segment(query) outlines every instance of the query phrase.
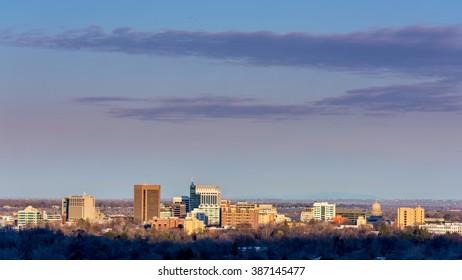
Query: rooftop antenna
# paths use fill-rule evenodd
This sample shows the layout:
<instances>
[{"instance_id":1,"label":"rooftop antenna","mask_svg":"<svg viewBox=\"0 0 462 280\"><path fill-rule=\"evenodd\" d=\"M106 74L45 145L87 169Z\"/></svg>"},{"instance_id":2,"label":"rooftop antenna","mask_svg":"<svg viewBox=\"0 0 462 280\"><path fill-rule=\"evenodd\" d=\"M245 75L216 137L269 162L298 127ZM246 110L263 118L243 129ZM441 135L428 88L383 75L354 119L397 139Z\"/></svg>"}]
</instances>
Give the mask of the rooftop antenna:
<instances>
[{"instance_id":1,"label":"rooftop antenna","mask_svg":"<svg viewBox=\"0 0 462 280\"><path fill-rule=\"evenodd\" d=\"M193 183L193 177L191 177L191 183Z\"/></svg>"}]
</instances>

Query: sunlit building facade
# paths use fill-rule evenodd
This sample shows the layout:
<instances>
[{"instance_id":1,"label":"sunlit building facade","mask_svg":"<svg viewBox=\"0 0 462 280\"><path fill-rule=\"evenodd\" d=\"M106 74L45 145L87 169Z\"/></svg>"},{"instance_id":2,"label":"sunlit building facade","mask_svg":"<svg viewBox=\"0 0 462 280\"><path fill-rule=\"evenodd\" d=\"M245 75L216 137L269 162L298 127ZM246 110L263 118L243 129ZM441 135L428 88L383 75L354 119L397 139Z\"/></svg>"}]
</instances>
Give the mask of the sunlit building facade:
<instances>
[{"instance_id":1,"label":"sunlit building facade","mask_svg":"<svg viewBox=\"0 0 462 280\"><path fill-rule=\"evenodd\" d=\"M397 211L397 224L399 228L403 228L409 226L413 226L420 225L425 223L425 212L424 208L420 207L412 208L398 208Z\"/></svg>"},{"instance_id":2,"label":"sunlit building facade","mask_svg":"<svg viewBox=\"0 0 462 280\"><path fill-rule=\"evenodd\" d=\"M149 224L154 217L160 217L160 207L161 185L141 184L138 185L134 185L134 219L135 223L140 224Z\"/></svg>"}]
</instances>

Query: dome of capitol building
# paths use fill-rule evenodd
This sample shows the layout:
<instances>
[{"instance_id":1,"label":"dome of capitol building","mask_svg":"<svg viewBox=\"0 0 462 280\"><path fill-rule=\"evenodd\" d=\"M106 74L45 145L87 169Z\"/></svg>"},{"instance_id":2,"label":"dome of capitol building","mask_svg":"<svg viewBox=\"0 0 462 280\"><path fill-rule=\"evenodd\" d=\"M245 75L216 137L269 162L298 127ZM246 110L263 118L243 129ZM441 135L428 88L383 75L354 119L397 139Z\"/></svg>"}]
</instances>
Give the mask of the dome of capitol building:
<instances>
[{"instance_id":1,"label":"dome of capitol building","mask_svg":"<svg viewBox=\"0 0 462 280\"><path fill-rule=\"evenodd\" d=\"M380 204L379 204L376 199L376 201L372 204L371 209L371 216L382 216L382 212Z\"/></svg>"}]
</instances>

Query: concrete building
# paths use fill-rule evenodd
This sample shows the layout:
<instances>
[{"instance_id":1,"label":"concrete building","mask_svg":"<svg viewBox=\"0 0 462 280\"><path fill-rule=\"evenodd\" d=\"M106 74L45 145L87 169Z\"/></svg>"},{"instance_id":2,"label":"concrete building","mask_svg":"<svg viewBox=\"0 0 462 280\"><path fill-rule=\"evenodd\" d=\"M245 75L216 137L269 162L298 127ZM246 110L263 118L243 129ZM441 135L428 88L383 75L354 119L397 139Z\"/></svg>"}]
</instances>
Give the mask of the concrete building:
<instances>
[{"instance_id":1,"label":"concrete building","mask_svg":"<svg viewBox=\"0 0 462 280\"><path fill-rule=\"evenodd\" d=\"M300 221L303 222L309 222L314 219L314 213L313 208L306 208L304 209L303 209L300 215Z\"/></svg>"},{"instance_id":2,"label":"concrete building","mask_svg":"<svg viewBox=\"0 0 462 280\"><path fill-rule=\"evenodd\" d=\"M360 216L365 217L366 217L367 213L367 211L362 209L336 209L336 216L340 216L346 219L347 219L346 224L349 225L355 225L357 221Z\"/></svg>"},{"instance_id":3,"label":"concrete building","mask_svg":"<svg viewBox=\"0 0 462 280\"><path fill-rule=\"evenodd\" d=\"M258 222L260 225L275 223L277 215L278 215L277 211L278 210L271 205L273 204L259 204L258 209L259 209L259 213Z\"/></svg>"},{"instance_id":4,"label":"concrete building","mask_svg":"<svg viewBox=\"0 0 462 280\"><path fill-rule=\"evenodd\" d=\"M429 224L419 225L419 228L423 228L427 230L428 230L428 232L433 234L442 235L449 233L457 233L462 236L462 223L443 223L441 224Z\"/></svg>"},{"instance_id":5,"label":"concrete building","mask_svg":"<svg viewBox=\"0 0 462 280\"><path fill-rule=\"evenodd\" d=\"M159 217L156 218L165 219L172 217L173 217L172 208L170 206L166 206L162 204L161 204Z\"/></svg>"},{"instance_id":6,"label":"concrete building","mask_svg":"<svg viewBox=\"0 0 462 280\"><path fill-rule=\"evenodd\" d=\"M95 197L84 194L80 196L74 195L63 198L62 203L62 216L63 222L75 222L81 219L85 220L89 219L91 223L96 220L101 220L105 217L101 213L99 209L95 205Z\"/></svg>"},{"instance_id":7,"label":"concrete building","mask_svg":"<svg viewBox=\"0 0 462 280\"><path fill-rule=\"evenodd\" d=\"M331 204L327 202L315 202L313 205L314 220L324 221L328 221L335 217L336 215L336 206L335 204Z\"/></svg>"},{"instance_id":8,"label":"concrete building","mask_svg":"<svg viewBox=\"0 0 462 280\"><path fill-rule=\"evenodd\" d=\"M154 217L160 217L160 205L161 187L160 185L144 184L134 185L134 219L135 223L140 224L146 224L151 222Z\"/></svg>"},{"instance_id":9,"label":"concrete building","mask_svg":"<svg viewBox=\"0 0 462 280\"><path fill-rule=\"evenodd\" d=\"M198 209L206 214L208 219L208 226L220 226L220 210L221 192L218 186L196 186L196 194L199 195L200 203Z\"/></svg>"},{"instance_id":10,"label":"concrete building","mask_svg":"<svg viewBox=\"0 0 462 280\"><path fill-rule=\"evenodd\" d=\"M365 217L363 216L359 216L356 221L356 225L359 226L363 226L367 224L367 221Z\"/></svg>"},{"instance_id":11,"label":"concrete building","mask_svg":"<svg viewBox=\"0 0 462 280\"><path fill-rule=\"evenodd\" d=\"M230 205L229 201L225 201L229 203L222 204L224 203L220 203L221 211L221 226L226 227L235 228L241 226L248 226L255 229L258 228L259 223L259 210L257 205L253 203L239 202L235 205Z\"/></svg>"},{"instance_id":12,"label":"concrete building","mask_svg":"<svg viewBox=\"0 0 462 280\"><path fill-rule=\"evenodd\" d=\"M275 223L286 223L286 222L288 223L292 221L290 217L288 217L283 214L277 214L275 219Z\"/></svg>"},{"instance_id":13,"label":"concrete building","mask_svg":"<svg viewBox=\"0 0 462 280\"><path fill-rule=\"evenodd\" d=\"M54 214L48 214L46 211L42 211L41 213L42 217L45 222L55 223L62 222L62 215L56 213Z\"/></svg>"},{"instance_id":14,"label":"concrete building","mask_svg":"<svg viewBox=\"0 0 462 280\"><path fill-rule=\"evenodd\" d=\"M33 206L29 206L22 210L18 211L18 227L24 227L28 225L31 226L35 226L39 223L38 222L42 221L41 211L32 207Z\"/></svg>"},{"instance_id":15,"label":"concrete building","mask_svg":"<svg viewBox=\"0 0 462 280\"><path fill-rule=\"evenodd\" d=\"M425 223L425 213L424 208L423 208L419 206L415 208L398 208L397 211L397 225L399 228L403 228L409 226L413 226L420 225Z\"/></svg>"}]
</instances>

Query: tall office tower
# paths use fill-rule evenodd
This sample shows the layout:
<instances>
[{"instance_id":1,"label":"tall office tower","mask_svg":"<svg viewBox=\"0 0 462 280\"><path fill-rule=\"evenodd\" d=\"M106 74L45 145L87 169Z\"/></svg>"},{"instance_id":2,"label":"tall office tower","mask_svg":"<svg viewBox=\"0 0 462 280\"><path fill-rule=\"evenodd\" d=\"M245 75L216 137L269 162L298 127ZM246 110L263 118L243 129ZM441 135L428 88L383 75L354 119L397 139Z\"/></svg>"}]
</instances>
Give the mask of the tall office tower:
<instances>
[{"instance_id":1,"label":"tall office tower","mask_svg":"<svg viewBox=\"0 0 462 280\"><path fill-rule=\"evenodd\" d=\"M156 217L160 218L160 197L161 185L142 184L140 185L134 185L134 219L135 223L140 224L150 224L152 219Z\"/></svg>"},{"instance_id":2,"label":"tall office tower","mask_svg":"<svg viewBox=\"0 0 462 280\"><path fill-rule=\"evenodd\" d=\"M398 211L397 219L398 227L403 228L407 226L413 226L417 225L424 224L425 220L425 209L419 206L415 208L398 208L397 213Z\"/></svg>"},{"instance_id":3,"label":"tall office tower","mask_svg":"<svg viewBox=\"0 0 462 280\"><path fill-rule=\"evenodd\" d=\"M82 219L86 220L89 219L91 223L92 221L105 218L100 211L99 208L95 207L95 197L84 194L80 196L74 195L66 197L62 200L62 216L63 222L69 221L74 222Z\"/></svg>"},{"instance_id":4,"label":"tall office tower","mask_svg":"<svg viewBox=\"0 0 462 280\"><path fill-rule=\"evenodd\" d=\"M196 191L196 195L199 195L200 201L199 210L205 212L208 218L208 225L213 226L220 226L220 210L221 192L218 186L195 186Z\"/></svg>"},{"instance_id":5,"label":"tall office tower","mask_svg":"<svg viewBox=\"0 0 462 280\"><path fill-rule=\"evenodd\" d=\"M196 191L196 187L192 180L191 179L190 192L189 203L190 205L188 213L199 207L200 201L200 196Z\"/></svg>"},{"instance_id":6,"label":"tall office tower","mask_svg":"<svg viewBox=\"0 0 462 280\"><path fill-rule=\"evenodd\" d=\"M335 204L331 204L327 202L315 202L313 205L313 209L314 219L317 220L326 221L330 220L336 216L336 206Z\"/></svg>"}]
</instances>

